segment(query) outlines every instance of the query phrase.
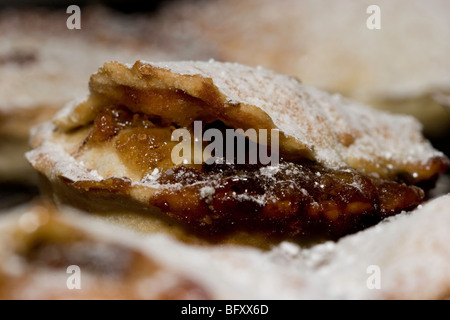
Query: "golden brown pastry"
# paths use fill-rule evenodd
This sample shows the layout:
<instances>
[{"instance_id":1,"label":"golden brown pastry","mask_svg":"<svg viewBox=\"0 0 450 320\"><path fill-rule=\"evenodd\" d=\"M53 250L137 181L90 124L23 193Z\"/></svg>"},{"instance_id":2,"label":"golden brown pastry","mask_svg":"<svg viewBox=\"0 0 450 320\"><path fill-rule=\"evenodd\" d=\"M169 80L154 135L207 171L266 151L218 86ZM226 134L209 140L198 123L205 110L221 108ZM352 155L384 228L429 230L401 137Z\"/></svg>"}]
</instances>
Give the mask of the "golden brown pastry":
<instances>
[{"instance_id":1,"label":"golden brown pastry","mask_svg":"<svg viewBox=\"0 0 450 320\"><path fill-rule=\"evenodd\" d=\"M207 62L184 62L150 63L137 61L134 65L125 65L115 62L106 63L90 80L90 94L85 100L68 105L53 120L36 128L31 139L33 150L27 154L28 160L46 181L45 191L58 201L93 211L122 212L116 218L147 210L137 221L158 221L143 229L191 232L210 237L243 231L253 234L275 235L284 237L321 234L338 236L364 228L386 217L415 207L424 200L424 192L418 185L427 189L448 166L448 160L422 137L419 123L411 117L393 115L374 110L353 101L303 85L296 79L269 71L231 63ZM199 164L174 164L171 153L177 143L171 138L175 128L185 128L193 135L195 120L202 120L203 129L279 129L279 164L207 164L205 159ZM263 140L258 136L259 148L269 147L271 140Z\"/></svg>"}]
</instances>

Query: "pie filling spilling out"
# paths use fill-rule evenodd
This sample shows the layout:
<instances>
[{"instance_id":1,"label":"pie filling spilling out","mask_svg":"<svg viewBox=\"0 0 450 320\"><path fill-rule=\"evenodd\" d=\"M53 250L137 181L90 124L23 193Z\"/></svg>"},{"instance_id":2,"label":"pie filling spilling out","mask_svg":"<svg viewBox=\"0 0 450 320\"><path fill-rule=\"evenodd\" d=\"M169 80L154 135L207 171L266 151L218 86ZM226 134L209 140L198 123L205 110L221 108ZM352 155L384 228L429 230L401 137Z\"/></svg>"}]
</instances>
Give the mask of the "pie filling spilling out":
<instances>
[{"instance_id":1,"label":"pie filling spilling out","mask_svg":"<svg viewBox=\"0 0 450 320\"><path fill-rule=\"evenodd\" d=\"M84 101L67 106L50 122L35 129L31 142L34 149L26 155L32 165L53 183L63 183L82 195L127 199L158 210L175 222L200 236L219 236L239 231L286 237L310 235L325 235L337 237L363 229L387 217L415 207L425 199L425 192L448 166L448 160L422 137L419 124L410 117L382 113L336 95L331 95L303 85L297 79L236 64L211 62L136 63L132 66L110 61L91 77L89 97ZM279 164L242 164L219 162L208 164L194 159L195 151L182 164L173 164L171 154L178 141L172 141L172 133L179 128L188 129L194 142L194 121L202 121L203 131L213 128L223 132L227 129L279 129ZM270 135L265 144L259 143L256 147L269 149L273 142ZM192 148L205 148L209 142L202 141L204 146L192 143ZM252 142L246 139L247 153Z\"/></svg>"}]
</instances>

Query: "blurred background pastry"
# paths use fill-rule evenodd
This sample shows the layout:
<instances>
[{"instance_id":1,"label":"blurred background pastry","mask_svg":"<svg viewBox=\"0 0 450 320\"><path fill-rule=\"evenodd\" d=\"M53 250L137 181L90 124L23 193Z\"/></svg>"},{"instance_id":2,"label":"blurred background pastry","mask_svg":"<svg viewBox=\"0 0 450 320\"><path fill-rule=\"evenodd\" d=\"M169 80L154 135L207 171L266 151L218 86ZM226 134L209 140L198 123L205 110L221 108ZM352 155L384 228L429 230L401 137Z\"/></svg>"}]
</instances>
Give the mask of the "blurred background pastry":
<instances>
[{"instance_id":1,"label":"blurred background pastry","mask_svg":"<svg viewBox=\"0 0 450 320\"><path fill-rule=\"evenodd\" d=\"M369 0L357 1L346 0L337 2L322 0L284 0L278 1L262 0L214 0L210 1L182 1L170 3L158 16L158 22L167 26L168 36L182 33L209 43L216 51L216 58L228 61L235 61L254 66L261 65L279 72L298 76L303 82L328 91L337 92L378 108L414 115L422 121L428 134L434 136L448 132L450 128L450 119L441 106L441 101L435 98L436 94L450 92L450 21L448 17L450 2L443 0L422 1L416 0L376 1L381 13L381 30L369 30L365 24L370 15L365 10L375 2Z\"/></svg>"},{"instance_id":2,"label":"blurred background pastry","mask_svg":"<svg viewBox=\"0 0 450 320\"><path fill-rule=\"evenodd\" d=\"M27 183L32 181L31 171L23 156L27 149L29 129L33 126L47 120L67 102L87 92L86 78L98 69L105 61L116 60L126 61L144 57L166 60L171 55L161 51L143 36L143 21L132 17L126 17L104 8L97 7L83 10L82 30L69 30L66 26L67 15L64 10L51 11L40 9L6 9L0 12L0 93L0 182Z\"/></svg>"},{"instance_id":3,"label":"blurred background pastry","mask_svg":"<svg viewBox=\"0 0 450 320\"><path fill-rule=\"evenodd\" d=\"M127 232L107 223L68 208L56 210L41 202L0 213L0 299L270 299L448 299L450 284L450 262L448 225L450 221L450 196L443 196L410 213L405 213L376 226L334 242L329 241L310 248L301 247L291 242L283 242L269 251L249 247L188 245L160 235L140 236ZM74 285L69 278L74 274L67 272L69 266L79 266L81 271L81 289L68 290L67 283ZM381 272L381 285L378 290L370 289L368 280L377 266Z\"/></svg>"},{"instance_id":4,"label":"blurred background pastry","mask_svg":"<svg viewBox=\"0 0 450 320\"><path fill-rule=\"evenodd\" d=\"M207 290L187 274L169 267L156 260L133 242L133 238L114 227L92 220L83 220L76 211L65 208L59 211L49 205L42 202L35 203L6 212L0 219L0 258L0 299L159 299L206 299L210 297ZM96 229L90 227L96 225Z\"/></svg>"}]
</instances>

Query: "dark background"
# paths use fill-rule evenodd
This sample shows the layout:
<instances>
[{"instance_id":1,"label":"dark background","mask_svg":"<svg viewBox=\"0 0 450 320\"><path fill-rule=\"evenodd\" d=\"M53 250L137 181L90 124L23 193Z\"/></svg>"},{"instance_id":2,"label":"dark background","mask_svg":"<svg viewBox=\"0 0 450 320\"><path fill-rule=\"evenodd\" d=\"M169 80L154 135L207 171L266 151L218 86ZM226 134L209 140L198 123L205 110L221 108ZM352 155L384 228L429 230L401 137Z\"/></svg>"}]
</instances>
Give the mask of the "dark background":
<instances>
[{"instance_id":1,"label":"dark background","mask_svg":"<svg viewBox=\"0 0 450 320\"><path fill-rule=\"evenodd\" d=\"M172 1L170 0L155 0L151 1L125 0L84 0L80 1L68 0L0 0L0 9L8 8L15 7L13 8L34 7L42 7L56 9L66 8L70 5L77 5L81 7L88 5L103 5L122 12L125 13L148 12L155 11L163 4Z\"/></svg>"}]
</instances>

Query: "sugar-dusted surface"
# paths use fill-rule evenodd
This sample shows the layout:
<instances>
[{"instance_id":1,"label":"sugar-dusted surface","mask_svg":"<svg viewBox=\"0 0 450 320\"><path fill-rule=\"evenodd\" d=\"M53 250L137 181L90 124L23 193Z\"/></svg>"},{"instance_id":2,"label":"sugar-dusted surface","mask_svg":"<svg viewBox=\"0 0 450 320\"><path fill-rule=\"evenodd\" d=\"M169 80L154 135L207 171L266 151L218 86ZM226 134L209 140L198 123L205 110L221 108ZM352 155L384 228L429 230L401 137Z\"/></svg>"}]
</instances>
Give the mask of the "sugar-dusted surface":
<instances>
[{"instance_id":1,"label":"sugar-dusted surface","mask_svg":"<svg viewBox=\"0 0 450 320\"><path fill-rule=\"evenodd\" d=\"M67 209L60 211L42 203L37 202L26 206L17 208L9 212L3 212L0 221L0 279L0 298L5 299L180 299L205 299L210 296L203 287L184 275L157 262L131 241L134 237L105 223L99 223L93 219L89 219L82 213ZM81 271L81 281L79 290L72 290L68 281L68 273L75 273ZM92 223L98 227L92 229L86 226Z\"/></svg>"},{"instance_id":2,"label":"sugar-dusted surface","mask_svg":"<svg viewBox=\"0 0 450 320\"><path fill-rule=\"evenodd\" d=\"M450 266L450 251L447 245L449 238L447 230L450 225L450 197L446 195L436 199L409 213L405 213L376 226L344 238L337 242L328 242L306 249L292 243L282 243L268 252L242 247L225 246L221 247L198 247L177 243L163 236L144 237L141 245L159 259L177 267L201 281L220 298L252 299L329 298L361 299L400 298L446 298L450 288L450 277L447 271ZM366 270L374 264L381 269L381 290L371 290L366 286L369 275Z\"/></svg>"},{"instance_id":3,"label":"sugar-dusted surface","mask_svg":"<svg viewBox=\"0 0 450 320\"><path fill-rule=\"evenodd\" d=\"M27 155L34 168L46 175L52 183L61 183L66 177L72 191L82 197L92 198L99 193L111 200L124 197L147 208L156 208L178 223L189 225L204 237L216 237L239 230L291 237L315 235L338 237L363 229L403 210L411 210L424 200L424 191L413 184L432 179L447 167L447 159L422 137L419 124L410 117L390 115L346 99L301 84L298 80L263 69L211 60L207 62L171 62L149 63L138 61L132 66L116 62L106 63L90 80L91 95L78 105L70 104L55 117L54 121L38 127L33 135L32 145L35 149ZM199 117L213 123L218 120L235 129L243 125L247 128L268 129L278 128L281 132L280 153L282 157L278 166L216 164L193 167L172 165L168 144L172 130L166 124L190 125ZM160 128L145 128L152 125L150 119L158 121ZM305 147L312 156L303 155ZM164 136L155 132L164 128ZM296 158L283 159L294 154Z\"/></svg>"},{"instance_id":4,"label":"sugar-dusted surface","mask_svg":"<svg viewBox=\"0 0 450 320\"><path fill-rule=\"evenodd\" d=\"M388 220L374 227L342 239L336 243L326 243L305 251L300 255L302 263L314 261L312 266L316 271L316 276L328 279L328 293L347 298L398 298L421 299L433 297L438 298L448 298L450 286L450 276L448 272L450 265L450 250L447 244L449 240L449 235L447 231L450 225L450 195L445 195L433 200L410 213L404 213ZM373 271L369 272L369 266L379 267L382 287L378 290L369 290L366 284Z\"/></svg>"},{"instance_id":5,"label":"sugar-dusted surface","mask_svg":"<svg viewBox=\"0 0 450 320\"><path fill-rule=\"evenodd\" d=\"M72 210L62 209L63 214L57 214L58 226L67 226L91 239L91 249L82 246L78 246L79 254L88 253L106 243L113 243L132 252L139 252L159 265L162 271L161 277L151 285L141 287L143 297L164 287L164 281L172 280L174 274L196 284L210 294L210 298L217 299L431 299L448 298L450 283L449 273L450 259L448 228L450 224L450 197L446 195L436 199L409 213L405 213L369 229L344 238L337 242L327 242L306 248L290 242L283 242L267 251L246 247L229 245L223 246L200 246L184 244L163 235L137 235ZM1 261L0 268L3 278L8 280L27 270L32 266L11 253L11 232L20 228L32 233L42 222L32 207L9 215L3 215L0 222L2 245L0 249ZM15 291L16 295L61 292L56 282L62 279L56 273L54 277L42 275L39 281L31 282ZM369 277L374 273L368 273L370 265L379 267L381 279L381 289L369 289L367 285ZM106 253L91 255L92 263L104 261ZM129 275L138 274L140 269L128 269Z\"/></svg>"},{"instance_id":6,"label":"sugar-dusted surface","mask_svg":"<svg viewBox=\"0 0 450 320\"><path fill-rule=\"evenodd\" d=\"M221 93L230 101L258 107L268 115L279 129L287 135L293 137L312 150L317 160L327 165L336 166L351 165L367 171L375 171L376 165L384 167L380 170L390 171L390 167L404 167L410 164L418 164L424 167L432 157L443 157L442 153L434 150L421 134L421 125L413 117L394 115L381 112L335 94L330 94L300 83L297 79L260 68L253 68L234 63L222 63L211 60L207 62L168 62L146 63L151 66L168 70L174 74L187 75L199 75L205 78L210 78Z\"/></svg>"},{"instance_id":7,"label":"sugar-dusted surface","mask_svg":"<svg viewBox=\"0 0 450 320\"><path fill-rule=\"evenodd\" d=\"M257 230L268 235L295 237L322 235L337 237L365 228L376 223L385 217L398 213L403 209L415 207L423 200L423 192L419 188L368 177L353 169L333 170L311 162L293 163L283 161L277 166L245 165L204 165L202 169L179 167L161 171L156 168L144 175L141 180L129 180L133 173L115 155L115 149L93 149L80 158L69 155L69 146L60 135L53 132L55 125L48 123L35 129L33 144L40 146L27 154L28 159L37 170L43 173L54 183L67 180L80 190L103 189L105 194L127 195L131 201L137 200L146 207L157 208L179 223L189 223L192 229L204 237L221 237L236 231L245 230L251 233ZM109 178L123 179L130 186L121 190L107 183ZM115 208L109 203L104 203L105 208ZM58 192L57 198L66 197Z\"/></svg>"},{"instance_id":8,"label":"sugar-dusted surface","mask_svg":"<svg viewBox=\"0 0 450 320\"><path fill-rule=\"evenodd\" d=\"M446 0L431 0L425 3L421 0L380 0L375 3L370 0L344 0L331 3L327 0L254 0L244 1L236 0L188 1L184 0L168 3L155 20L150 22L161 31L161 36L168 38L175 35L185 38L186 42L198 45L206 43L213 52L211 56L221 60L237 62L255 67L260 65L278 72L297 76L305 83L330 92L336 92L381 109L414 116L422 122L427 133L434 136L450 132L450 118L442 108L442 99L435 99L438 92L446 93L450 92L450 76L449 41L442 41L450 38L450 24L447 14L450 9L450 3ZM372 16L365 11L374 3L381 8L381 29L368 29L365 22Z\"/></svg>"},{"instance_id":9,"label":"sugar-dusted surface","mask_svg":"<svg viewBox=\"0 0 450 320\"><path fill-rule=\"evenodd\" d=\"M268 0L252 0L243 2L239 0L188 1L182 0L168 4L153 23L161 27L162 33L168 36L181 33L193 43L207 42L222 60L233 61L254 66L261 65L281 73L299 76L304 82L332 92L339 92L364 102L380 100L390 97L412 98L441 89L446 90L450 89L450 60L448 56L450 45L448 41L441 41L450 37L450 24L447 16L450 6L447 0L433 0L426 3L420 0L380 0L376 3L381 9L381 30L370 30L365 24L370 15L366 13L367 8L375 3L371 0L330 2L326 0L282 0L275 2ZM407 36L414 30L415 37ZM396 110L396 105L391 105L392 110Z\"/></svg>"},{"instance_id":10,"label":"sugar-dusted surface","mask_svg":"<svg viewBox=\"0 0 450 320\"><path fill-rule=\"evenodd\" d=\"M270 251L262 253L254 250L233 248L200 250L196 248L188 248L185 252L177 250L174 245L164 246L178 253L170 255L166 254L162 258L175 264L178 258L191 260L193 265L182 265L207 280L224 279L219 284L211 283L211 287L220 292L225 283L235 286L234 295L225 295L226 298L307 299L378 299L389 298L404 299L447 298L450 286L450 278L447 271L450 266L450 252L446 244L449 239L447 229L450 224L449 206L450 198L446 195L409 214L405 214L352 236L347 236L336 243L329 242L304 249L295 244L284 242ZM381 289L371 289L367 286L368 278L373 274L368 272L369 266L378 266L381 273ZM202 271L203 264L208 265L209 274ZM249 288L258 288L253 290L249 292Z\"/></svg>"},{"instance_id":11,"label":"sugar-dusted surface","mask_svg":"<svg viewBox=\"0 0 450 320\"><path fill-rule=\"evenodd\" d=\"M51 136L55 127L52 123L48 122L40 126L32 129L32 135L35 142L40 144L39 148L28 152L26 156L28 160L32 165L37 167L42 171L52 177L57 177L61 176L74 181L100 181L104 178L99 175L95 169L86 167L82 162L78 161L65 150L63 145L58 144L51 141Z\"/></svg>"}]
</instances>

